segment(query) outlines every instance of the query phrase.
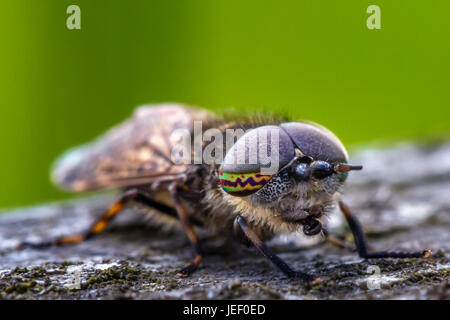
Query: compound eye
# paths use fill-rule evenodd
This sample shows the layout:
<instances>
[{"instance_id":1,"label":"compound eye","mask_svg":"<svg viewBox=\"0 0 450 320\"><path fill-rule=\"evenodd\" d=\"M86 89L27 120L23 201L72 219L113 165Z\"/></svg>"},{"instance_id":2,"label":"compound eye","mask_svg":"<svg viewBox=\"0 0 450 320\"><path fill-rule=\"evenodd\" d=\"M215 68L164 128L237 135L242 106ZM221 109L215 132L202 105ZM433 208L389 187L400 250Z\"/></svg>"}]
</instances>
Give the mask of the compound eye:
<instances>
[{"instance_id":1,"label":"compound eye","mask_svg":"<svg viewBox=\"0 0 450 320\"><path fill-rule=\"evenodd\" d=\"M254 173L232 173L224 172L221 168L219 174L220 183L223 190L231 195L240 197L247 196L256 192L262 188L272 177L272 175L261 175L260 172Z\"/></svg>"},{"instance_id":2,"label":"compound eye","mask_svg":"<svg viewBox=\"0 0 450 320\"><path fill-rule=\"evenodd\" d=\"M315 161L310 165L312 172L312 174L314 178L321 179L331 175L333 173L333 169L331 165L328 162L324 161Z\"/></svg>"}]
</instances>

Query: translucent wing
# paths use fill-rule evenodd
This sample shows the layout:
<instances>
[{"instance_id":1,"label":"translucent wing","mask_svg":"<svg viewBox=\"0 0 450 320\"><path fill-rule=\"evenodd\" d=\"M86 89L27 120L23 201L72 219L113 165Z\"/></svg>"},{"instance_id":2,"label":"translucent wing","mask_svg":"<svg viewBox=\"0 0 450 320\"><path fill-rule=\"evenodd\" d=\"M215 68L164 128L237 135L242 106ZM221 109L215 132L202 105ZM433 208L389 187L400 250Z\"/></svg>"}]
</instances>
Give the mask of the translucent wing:
<instances>
[{"instance_id":1,"label":"translucent wing","mask_svg":"<svg viewBox=\"0 0 450 320\"><path fill-rule=\"evenodd\" d=\"M173 147L178 141L171 135L175 129L186 129L193 132L193 120L200 120L210 123L216 121L215 117L206 111L173 104L162 104L164 105L144 106L137 109L131 118L111 130L92 143L70 150L57 161L54 167L52 177L55 183L66 190L77 191L82 191L144 184L159 180L173 179L183 174L187 168L186 164L176 165L171 160L171 152Z\"/></svg>"}]
</instances>

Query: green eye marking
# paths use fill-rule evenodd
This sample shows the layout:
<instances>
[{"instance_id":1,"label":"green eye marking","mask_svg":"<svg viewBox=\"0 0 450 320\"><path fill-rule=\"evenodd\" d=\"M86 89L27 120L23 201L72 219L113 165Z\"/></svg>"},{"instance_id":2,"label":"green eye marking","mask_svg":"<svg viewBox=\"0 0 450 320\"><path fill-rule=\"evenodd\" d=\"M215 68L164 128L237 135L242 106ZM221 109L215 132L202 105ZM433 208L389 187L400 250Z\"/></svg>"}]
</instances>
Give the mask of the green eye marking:
<instances>
[{"instance_id":1,"label":"green eye marking","mask_svg":"<svg viewBox=\"0 0 450 320\"><path fill-rule=\"evenodd\" d=\"M234 196L246 196L255 192L262 188L272 177L272 175L262 175L258 172L248 173L230 173L224 172L221 168L219 171L219 177L222 189L226 192Z\"/></svg>"},{"instance_id":2,"label":"green eye marking","mask_svg":"<svg viewBox=\"0 0 450 320\"><path fill-rule=\"evenodd\" d=\"M344 182L347 178L349 174L349 172L343 172L345 173L341 173L337 174L337 177L340 182ZM347 161L343 160L344 161L340 161L339 164L347 164Z\"/></svg>"}]
</instances>

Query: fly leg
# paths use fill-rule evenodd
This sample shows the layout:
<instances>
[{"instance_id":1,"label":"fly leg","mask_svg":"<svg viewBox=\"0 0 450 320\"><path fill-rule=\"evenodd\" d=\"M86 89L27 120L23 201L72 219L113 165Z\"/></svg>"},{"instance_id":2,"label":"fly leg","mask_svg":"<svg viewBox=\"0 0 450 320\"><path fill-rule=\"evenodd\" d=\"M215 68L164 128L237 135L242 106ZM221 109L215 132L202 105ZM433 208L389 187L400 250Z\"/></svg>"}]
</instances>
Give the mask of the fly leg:
<instances>
[{"instance_id":1,"label":"fly leg","mask_svg":"<svg viewBox=\"0 0 450 320\"><path fill-rule=\"evenodd\" d=\"M286 275L291 278L296 278L306 283L311 284L316 284L322 281L320 278L309 275L300 271L295 271L290 268L285 262L269 249L265 243L260 239L254 231L250 229L242 216L238 215L236 218L235 222L239 225L246 236L261 253L266 257Z\"/></svg>"},{"instance_id":2,"label":"fly leg","mask_svg":"<svg viewBox=\"0 0 450 320\"><path fill-rule=\"evenodd\" d=\"M172 208L161 203L157 202L149 197L143 192L137 189L130 189L122 194L116 202L95 222L91 226L86 232L74 235L60 237L53 240L35 243L23 242L19 245L18 249L31 248L43 249L44 248L61 246L80 243L91 238L95 235L103 231L116 215L121 212L125 205L131 201L139 202L149 206L171 216L176 217L176 211Z\"/></svg>"},{"instance_id":3,"label":"fly leg","mask_svg":"<svg viewBox=\"0 0 450 320\"><path fill-rule=\"evenodd\" d=\"M358 253L361 258L371 259L380 258L426 258L431 256L431 250L426 250L418 252L391 252L385 251L369 252L367 248L368 246L363 230L360 223L357 219L351 212L349 208L341 201L339 201L339 206L345 217L349 225L354 237L356 246Z\"/></svg>"},{"instance_id":4,"label":"fly leg","mask_svg":"<svg viewBox=\"0 0 450 320\"><path fill-rule=\"evenodd\" d=\"M186 267L177 272L177 276L182 277L187 277L197 269L199 265L203 258L203 254L201 249L199 243L198 237L192 225L188 215L180 200L177 188L178 188L177 184L178 183L174 182L169 185L169 192L174 202L175 207L178 217L182 224L184 228L186 234L194 249L196 255L192 263Z\"/></svg>"},{"instance_id":5,"label":"fly leg","mask_svg":"<svg viewBox=\"0 0 450 320\"><path fill-rule=\"evenodd\" d=\"M354 245L331 234L330 235L329 231L323 227L322 232L326 241L335 246L342 249L346 249L352 251L356 251L356 249Z\"/></svg>"}]
</instances>

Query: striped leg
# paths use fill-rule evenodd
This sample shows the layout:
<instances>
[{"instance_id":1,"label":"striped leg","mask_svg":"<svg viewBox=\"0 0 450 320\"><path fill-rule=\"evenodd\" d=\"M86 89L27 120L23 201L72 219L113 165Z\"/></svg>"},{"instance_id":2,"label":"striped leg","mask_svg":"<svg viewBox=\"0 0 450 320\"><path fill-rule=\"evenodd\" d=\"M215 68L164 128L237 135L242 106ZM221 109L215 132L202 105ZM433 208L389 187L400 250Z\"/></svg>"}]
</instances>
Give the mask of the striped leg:
<instances>
[{"instance_id":1,"label":"striped leg","mask_svg":"<svg viewBox=\"0 0 450 320\"><path fill-rule=\"evenodd\" d=\"M50 241L36 243L24 242L19 245L18 249L31 248L43 249L44 248L76 244L88 239L101 232L105 229L111 220L120 212L121 212L125 205L131 201L136 201L145 204L166 214L176 217L176 212L173 208L157 202L149 197L143 192L136 189L130 189L121 195L119 199L106 211L104 215L99 218L85 233L68 236L63 236Z\"/></svg>"},{"instance_id":2,"label":"striped leg","mask_svg":"<svg viewBox=\"0 0 450 320\"><path fill-rule=\"evenodd\" d=\"M383 258L426 258L431 256L431 250L426 250L418 252L393 252L383 251L373 252L369 252L367 248L368 247L367 242L360 223L352 214L349 208L341 201L339 201L339 206L345 217L349 225L354 237L356 246L360 257L368 259Z\"/></svg>"},{"instance_id":3,"label":"striped leg","mask_svg":"<svg viewBox=\"0 0 450 320\"><path fill-rule=\"evenodd\" d=\"M169 187L169 192L171 195L179 218L183 225L186 234L188 238L193 246L196 255L192 263L178 272L176 276L182 277L186 277L196 270L203 258L202 251L200 247L198 237L192 225L188 215L181 203L177 189L177 182L172 182Z\"/></svg>"}]
</instances>

